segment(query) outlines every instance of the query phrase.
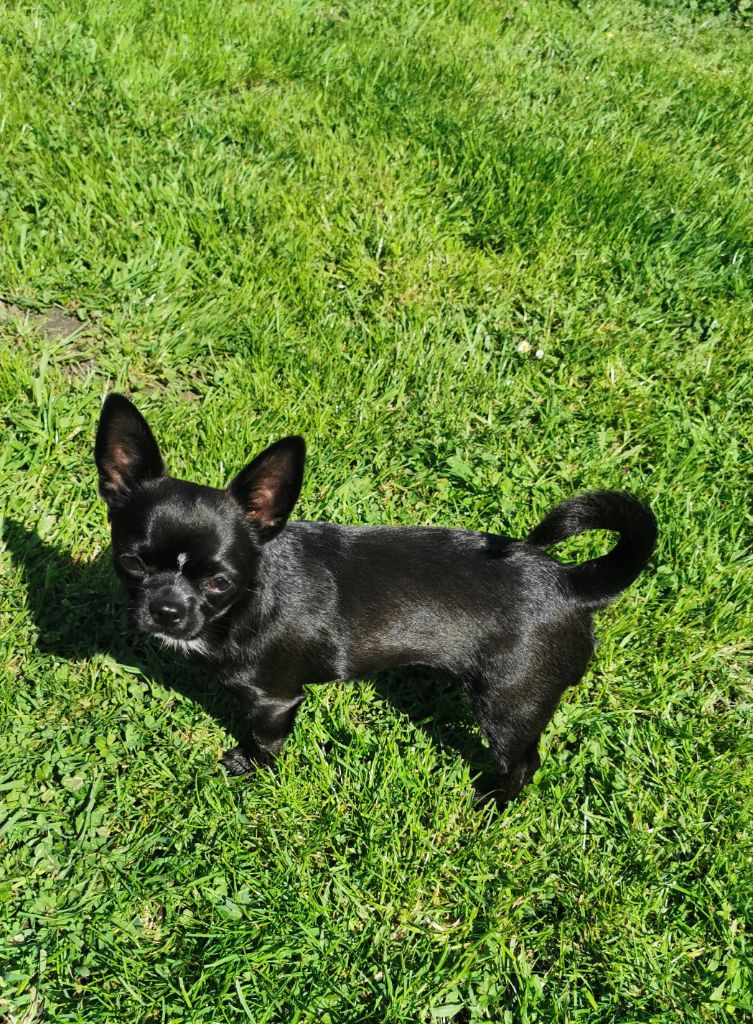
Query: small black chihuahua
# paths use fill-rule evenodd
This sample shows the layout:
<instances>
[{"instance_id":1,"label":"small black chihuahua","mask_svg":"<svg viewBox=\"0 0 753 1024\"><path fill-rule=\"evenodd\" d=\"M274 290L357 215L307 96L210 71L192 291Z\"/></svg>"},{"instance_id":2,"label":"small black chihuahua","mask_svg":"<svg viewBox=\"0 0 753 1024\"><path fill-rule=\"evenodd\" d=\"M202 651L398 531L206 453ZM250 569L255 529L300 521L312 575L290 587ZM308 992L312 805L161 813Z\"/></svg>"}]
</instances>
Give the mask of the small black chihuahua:
<instances>
[{"instance_id":1,"label":"small black chihuahua","mask_svg":"<svg viewBox=\"0 0 753 1024\"><path fill-rule=\"evenodd\" d=\"M307 683L354 679L399 666L424 666L448 672L459 680L501 770L498 800L512 799L539 767L538 740L565 689L580 680L593 653L592 614L631 584L648 560L656 540L656 521L648 507L628 494L604 491L586 494L563 502L523 542L491 534L441 528L339 526L327 523L287 522L301 490L305 456L304 439L287 436L262 452L222 490L169 478L150 427L128 398L112 393L104 402L95 445L100 492L108 507L116 571L125 585L136 628L185 653L200 655L218 667L223 685L239 697L248 719L248 742L225 753L221 761L231 774L247 773L256 764L271 764L290 732ZM578 565L561 565L541 549L591 528L615 531L621 538L610 553Z\"/></svg>"}]
</instances>

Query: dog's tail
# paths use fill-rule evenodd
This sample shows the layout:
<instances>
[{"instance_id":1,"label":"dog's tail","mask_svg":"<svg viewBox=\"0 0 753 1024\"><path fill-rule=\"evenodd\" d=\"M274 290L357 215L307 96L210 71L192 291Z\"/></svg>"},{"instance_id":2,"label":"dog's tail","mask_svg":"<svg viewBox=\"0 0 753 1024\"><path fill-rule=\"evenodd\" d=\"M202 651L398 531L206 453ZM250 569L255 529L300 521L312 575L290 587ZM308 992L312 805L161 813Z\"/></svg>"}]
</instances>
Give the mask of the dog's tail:
<instances>
[{"instance_id":1,"label":"dog's tail","mask_svg":"<svg viewBox=\"0 0 753 1024\"><path fill-rule=\"evenodd\" d=\"M596 529L613 531L619 534L619 541L613 549L605 555L580 564L565 566L570 583L586 605L595 608L607 604L634 581L648 560L655 546L657 535L656 519L647 505L628 493L609 491L598 491L584 494L567 500L552 510L527 538L527 543L541 547L547 547L579 533Z\"/></svg>"}]
</instances>

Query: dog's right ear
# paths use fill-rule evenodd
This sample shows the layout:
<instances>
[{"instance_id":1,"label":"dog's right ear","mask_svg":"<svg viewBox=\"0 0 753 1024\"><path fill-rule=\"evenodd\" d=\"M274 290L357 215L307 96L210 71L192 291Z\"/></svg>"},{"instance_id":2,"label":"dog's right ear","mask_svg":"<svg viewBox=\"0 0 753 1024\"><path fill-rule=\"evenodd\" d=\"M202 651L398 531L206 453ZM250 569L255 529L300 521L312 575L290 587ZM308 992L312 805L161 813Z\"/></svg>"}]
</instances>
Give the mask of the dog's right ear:
<instances>
[{"instance_id":1,"label":"dog's right ear","mask_svg":"<svg viewBox=\"0 0 753 1024\"><path fill-rule=\"evenodd\" d=\"M95 442L95 459L99 476L99 492L111 510L121 504L145 481L165 475L165 468L155 439L145 419L132 403L122 395L114 393L108 396L103 404Z\"/></svg>"}]
</instances>

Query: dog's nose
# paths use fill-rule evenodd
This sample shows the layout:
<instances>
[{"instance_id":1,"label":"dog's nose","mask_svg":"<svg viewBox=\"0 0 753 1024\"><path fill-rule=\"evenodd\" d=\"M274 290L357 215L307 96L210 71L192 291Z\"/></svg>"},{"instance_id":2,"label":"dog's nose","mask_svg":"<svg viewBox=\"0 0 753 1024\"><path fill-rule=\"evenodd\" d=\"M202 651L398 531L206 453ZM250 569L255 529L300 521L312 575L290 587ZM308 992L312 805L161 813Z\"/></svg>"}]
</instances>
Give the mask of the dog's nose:
<instances>
[{"instance_id":1,"label":"dog's nose","mask_svg":"<svg viewBox=\"0 0 753 1024\"><path fill-rule=\"evenodd\" d=\"M156 624L168 628L174 628L180 624L185 616L185 608L173 598L157 595L150 600L149 609L152 617Z\"/></svg>"}]
</instances>

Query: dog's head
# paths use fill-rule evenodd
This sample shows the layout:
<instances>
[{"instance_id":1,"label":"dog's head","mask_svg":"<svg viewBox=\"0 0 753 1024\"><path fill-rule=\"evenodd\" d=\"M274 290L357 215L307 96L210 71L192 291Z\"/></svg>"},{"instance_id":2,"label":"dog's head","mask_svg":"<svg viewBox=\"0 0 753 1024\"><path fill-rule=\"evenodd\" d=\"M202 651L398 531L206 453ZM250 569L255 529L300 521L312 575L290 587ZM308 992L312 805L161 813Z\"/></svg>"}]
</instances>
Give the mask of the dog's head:
<instances>
[{"instance_id":1,"label":"dog's head","mask_svg":"<svg viewBox=\"0 0 753 1024\"><path fill-rule=\"evenodd\" d=\"M94 448L101 495L108 506L115 568L126 588L134 624L140 630L186 650L206 651L205 631L252 589L261 550L283 529L300 493L305 457L304 439L294 436L281 439L258 456L222 490L175 479L167 474L157 443L144 417L124 395L110 394L103 405Z\"/></svg>"}]
</instances>

